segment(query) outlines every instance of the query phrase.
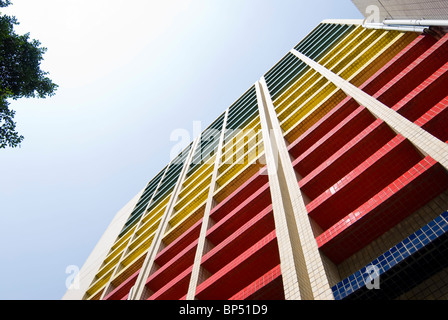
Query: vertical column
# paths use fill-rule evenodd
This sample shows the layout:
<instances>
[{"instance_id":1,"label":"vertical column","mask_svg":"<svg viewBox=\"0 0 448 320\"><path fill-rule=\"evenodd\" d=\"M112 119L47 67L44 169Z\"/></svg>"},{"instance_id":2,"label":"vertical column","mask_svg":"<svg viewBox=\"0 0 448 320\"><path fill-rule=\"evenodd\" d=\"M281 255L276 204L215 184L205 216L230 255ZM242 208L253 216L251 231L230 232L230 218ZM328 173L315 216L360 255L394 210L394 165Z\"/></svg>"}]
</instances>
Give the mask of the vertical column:
<instances>
[{"instance_id":1,"label":"vertical column","mask_svg":"<svg viewBox=\"0 0 448 320\"><path fill-rule=\"evenodd\" d=\"M209 188L209 191L204 214L202 221L200 233L199 237L194 261L188 290L186 298L188 300L194 300L197 286L203 275L204 271L201 265L201 261L206 249L206 233L210 226L210 212L214 203L213 195L216 188L216 182L218 174L218 168L221 161L222 152L229 110L228 108L225 113L221 134L217 149L217 154L215 160L212 176Z\"/></svg>"},{"instance_id":2,"label":"vertical column","mask_svg":"<svg viewBox=\"0 0 448 320\"><path fill-rule=\"evenodd\" d=\"M280 256L280 264L285 294L285 298L291 300L313 300L317 299L332 300L333 297L310 223L304 200L298 184L296 174L293 168L291 161L265 80L261 78L256 85L258 102L260 113L269 179L276 232Z\"/></svg>"},{"instance_id":3,"label":"vertical column","mask_svg":"<svg viewBox=\"0 0 448 320\"><path fill-rule=\"evenodd\" d=\"M131 295L129 296L130 300L139 300L143 298L145 291L145 286L146 280L149 276L154 266L154 261L160 247L163 237L168 225L169 219L173 212L175 204L184 181L196 149L201 137L200 135L193 143L185 162L182 170L174 188L171 196L161 220L142 267Z\"/></svg>"},{"instance_id":4,"label":"vertical column","mask_svg":"<svg viewBox=\"0 0 448 320\"><path fill-rule=\"evenodd\" d=\"M382 120L398 133L402 135L415 145L415 146L425 154L430 156L441 164L446 169L448 169L448 144L438 139L417 125L413 123L398 113L344 79L292 48L291 53L308 65L330 81L359 103L365 107L378 118Z\"/></svg>"},{"instance_id":5,"label":"vertical column","mask_svg":"<svg viewBox=\"0 0 448 320\"><path fill-rule=\"evenodd\" d=\"M120 265L127 253L130 245L136 236L136 233L142 223L143 219L148 212L147 211L159 189L160 186L165 176L168 171L173 160L167 165L167 166L151 197L151 199L149 200L144 212L143 212L142 216L135 229L127 244L125 249L124 249L118 262L108 282L105 287L101 296L100 300L103 300L112 290L111 283L115 276L119 271L119 267Z\"/></svg>"}]
</instances>

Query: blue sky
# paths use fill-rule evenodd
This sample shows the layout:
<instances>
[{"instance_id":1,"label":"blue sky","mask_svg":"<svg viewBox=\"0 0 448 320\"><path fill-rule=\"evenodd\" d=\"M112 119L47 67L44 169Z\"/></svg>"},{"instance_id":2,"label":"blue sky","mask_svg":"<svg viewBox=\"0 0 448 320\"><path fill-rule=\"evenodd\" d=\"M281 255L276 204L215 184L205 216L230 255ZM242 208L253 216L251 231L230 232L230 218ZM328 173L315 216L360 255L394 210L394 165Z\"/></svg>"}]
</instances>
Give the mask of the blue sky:
<instances>
[{"instance_id":1,"label":"blue sky","mask_svg":"<svg viewBox=\"0 0 448 320\"><path fill-rule=\"evenodd\" d=\"M17 129L26 138L19 149L0 149L0 299L60 299L66 291L66 267L73 264L81 267L115 214L169 161L170 150L177 144L169 139L175 129L185 129L193 134L193 122L201 121L203 130L320 22L325 19L362 19L361 15L350 0L318 0L310 1L288 0L130 0L126 1L106 0L13 0L13 5L1 11L16 16L20 23L16 29L18 33L28 32L48 49L42 67L59 86L56 96L45 99L24 99L12 102L11 106L16 112Z\"/></svg>"}]
</instances>

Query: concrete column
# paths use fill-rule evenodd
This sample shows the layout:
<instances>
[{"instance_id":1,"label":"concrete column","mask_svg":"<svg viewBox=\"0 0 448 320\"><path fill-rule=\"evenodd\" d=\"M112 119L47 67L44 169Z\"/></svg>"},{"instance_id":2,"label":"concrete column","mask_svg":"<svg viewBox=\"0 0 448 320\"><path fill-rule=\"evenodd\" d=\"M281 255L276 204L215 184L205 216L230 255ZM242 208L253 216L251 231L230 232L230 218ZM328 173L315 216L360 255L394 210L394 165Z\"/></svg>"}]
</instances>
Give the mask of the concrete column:
<instances>
[{"instance_id":1,"label":"concrete column","mask_svg":"<svg viewBox=\"0 0 448 320\"><path fill-rule=\"evenodd\" d=\"M224 143L225 133L229 110L228 108L225 113L223 124L214 165L211 182L210 183L208 197L206 201L205 211L203 216L199 238L194 261L188 290L186 300L194 300L196 291L199 281L203 279L205 270L202 269L201 262L202 258L205 253L207 247L206 244L206 233L210 226L210 211L212 210L214 202L213 195L216 188L216 182L218 174L218 168L221 162L222 150Z\"/></svg>"},{"instance_id":2,"label":"concrete column","mask_svg":"<svg viewBox=\"0 0 448 320\"><path fill-rule=\"evenodd\" d=\"M355 86L346 80L340 77L311 59L302 54L296 50L292 48L291 53L315 70L334 84L355 100L361 105L365 107L374 115L385 122L394 130L406 138L423 153L430 156L441 164L446 169L448 169L448 144L440 140L414 123L410 121L395 111Z\"/></svg>"},{"instance_id":3,"label":"concrete column","mask_svg":"<svg viewBox=\"0 0 448 320\"><path fill-rule=\"evenodd\" d=\"M265 80L261 78L256 84L257 93L266 157L272 201L277 240L279 248L281 269L285 295L286 300L332 300L333 297L311 226L303 197L297 182L298 178L295 173L283 135Z\"/></svg>"},{"instance_id":4,"label":"concrete column","mask_svg":"<svg viewBox=\"0 0 448 320\"><path fill-rule=\"evenodd\" d=\"M145 284L154 266L155 257L159 251L160 246L162 242L162 239L166 230L175 205L183 183L184 181L196 149L199 143L201 136L199 136L193 143L188 155L184 163L184 165L174 188L171 196L156 232L144 262L132 291L132 296L129 297L129 300L140 300L144 297L145 289Z\"/></svg>"}]
</instances>

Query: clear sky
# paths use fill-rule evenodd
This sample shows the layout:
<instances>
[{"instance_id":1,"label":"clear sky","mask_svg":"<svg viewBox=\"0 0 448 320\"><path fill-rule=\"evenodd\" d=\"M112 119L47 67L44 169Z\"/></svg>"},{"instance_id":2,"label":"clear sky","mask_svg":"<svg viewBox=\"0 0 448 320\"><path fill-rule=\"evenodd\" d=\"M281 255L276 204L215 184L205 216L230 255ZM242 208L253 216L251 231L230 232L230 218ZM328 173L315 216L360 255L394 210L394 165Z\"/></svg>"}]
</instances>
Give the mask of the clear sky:
<instances>
[{"instance_id":1,"label":"clear sky","mask_svg":"<svg viewBox=\"0 0 448 320\"><path fill-rule=\"evenodd\" d=\"M42 67L59 86L56 96L45 99L24 99L10 102L16 112L17 130L26 138L19 149L0 149L0 299L61 299L66 290L66 267L73 264L81 267L114 216L157 173L168 163L171 149L177 144L169 138L175 129L186 129L193 135L193 123L200 120L204 129L251 86L323 19L363 18L350 0L134 0L13 0L13 5L1 11L16 16L20 23L15 30L21 34L28 32L48 48Z\"/></svg>"}]
</instances>

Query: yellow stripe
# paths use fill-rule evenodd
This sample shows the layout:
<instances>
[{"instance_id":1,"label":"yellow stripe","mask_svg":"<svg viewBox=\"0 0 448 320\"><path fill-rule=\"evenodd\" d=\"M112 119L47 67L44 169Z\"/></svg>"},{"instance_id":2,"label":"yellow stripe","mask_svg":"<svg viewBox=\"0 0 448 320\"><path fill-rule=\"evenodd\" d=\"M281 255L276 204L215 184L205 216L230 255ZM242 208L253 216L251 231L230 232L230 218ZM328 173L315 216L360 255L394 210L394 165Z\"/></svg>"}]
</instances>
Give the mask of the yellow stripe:
<instances>
[{"instance_id":1,"label":"yellow stripe","mask_svg":"<svg viewBox=\"0 0 448 320\"><path fill-rule=\"evenodd\" d=\"M196 208L198 204L205 202L208 196L209 190L209 188L205 188L200 192L198 193L196 197L191 199L190 202L186 203L179 211L174 213L174 214L170 219L170 224L174 226L175 225L181 220L189 214L192 210Z\"/></svg>"},{"instance_id":2,"label":"yellow stripe","mask_svg":"<svg viewBox=\"0 0 448 320\"><path fill-rule=\"evenodd\" d=\"M243 139L250 132L257 132L258 129L260 124L260 119L258 115L256 115L245 127L241 128L235 130L235 134L233 136L229 135L224 142L222 149L222 157L221 162L223 161L222 159L227 156L227 152L231 152L233 150L235 141L239 141Z\"/></svg>"},{"instance_id":3,"label":"yellow stripe","mask_svg":"<svg viewBox=\"0 0 448 320\"><path fill-rule=\"evenodd\" d=\"M112 287L116 287L122 283L126 280L139 269L140 269L143 264L146 253L140 256L131 263L126 266L122 268L116 273L111 281Z\"/></svg>"},{"instance_id":4,"label":"yellow stripe","mask_svg":"<svg viewBox=\"0 0 448 320\"><path fill-rule=\"evenodd\" d=\"M365 44L364 48L357 48L350 57L350 63L348 63L335 74L337 74L345 79L346 79L360 69L366 67L366 64L370 59L396 39L399 33L395 32L383 32L378 38L374 39L369 43Z\"/></svg>"},{"instance_id":5,"label":"yellow stripe","mask_svg":"<svg viewBox=\"0 0 448 320\"><path fill-rule=\"evenodd\" d=\"M263 153L264 149L264 145L261 140L255 145L251 146L251 148L246 152L238 157L232 164L228 164L225 170L218 176L217 180L217 184L220 186L224 184L234 177L238 172L248 164L259 158L259 156Z\"/></svg>"},{"instance_id":6,"label":"yellow stripe","mask_svg":"<svg viewBox=\"0 0 448 320\"><path fill-rule=\"evenodd\" d=\"M109 254L104 261L106 263L107 263L115 257L122 252L128 243L128 241L123 241L119 243L121 244L121 245L117 247L109 253ZM129 240L129 237L126 239Z\"/></svg>"},{"instance_id":7,"label":"yellow stripe","mask_svg":"<svg viewBox=\"0 0 448 320\"><path fill-rule=\"evenodd\" d=\"M103 265L97 273L97 277L103 277L105 273L113 269L113 268L118 262L121 256L122 255L116 255L114 258L107 263Z\"/></svg>"},{"instance_id":8,"label":"yellow stripe","mask_svg":"<svg viewBox=\"0 0 448 320\"><path fill-rule=\"evenodd\" d=\"M175 205L174 208L176 211L179 210L192 200L198 196L196 195L202 191L202 190L207 189L207 191L209 187L211 182L212 177L212 173L211 173L207 176L203 177L203 181L198 181L196 185L193 186L189 192L182 197L180 197L178 201Z\"/></svg>"},{"instance_id":9,"label":"yellow stripe","mask_svg":"<svg viewBox=\"0 0 448 320\"><path fill-rule=\"evenodd\" d=\"M249 145L257 143L257 139L261 139L261 124L258 117L257 122L258 122L256 126L252 128L243 130L237 135L230 140L226 145L226 149L223 149L221 160L221 165L218 170L221 172L225 170L226 167L245 151L245 147L247 149Z\"/></svg>"},{"instance_id":10,"label":"yellow stripe","mask_svg":"<svg viewBox=\"0 0 448 320\"><path fill-rule=\"evenodd\" d=\"M253 160L252 162L247 164L234 174L232 179L229 179L223 184L218 187L214 194L214 198L218 203L225 199L229 195L234 191L241 185L244 183L258 171L265 166L265 162L264 151L259 153L259 157Z\"/></svg>"},{"instance_id":11,"label":"yellow stripe","mask_svg":"<svg viewBox=\"0 0 448 320\"><path fill-rule=\"evenodd\" d=\"M358 26L350 32L342 39L326 54L317 61L320 64L326 67L333 65L332 60L339 60L338 53L342 52L346 47L350 46L352 42L358 40L360 35L366 35L366 32L370 32L370 30L366 29L361 26Z\"/></svg>"},{"instance_id":12,"label":"yellow stripe","mask_svg":"<svg viewBox=\"0 0 448 320\"><path fill-rule=\"evenodd\" d=\"M146 253L150 246L154 237L155 233L155 230L151 235L142 242L137 245L134 249L127 253L121 263L123 266L127 266L134 262L134 260L138 259L141 255L146 254Z\"/></svg>"},{"instance_id":13,"label":"yellow stripe","mask_svg":"<svg viewBox=\"0 0 448 320\"><path fill-rule=\"evenodd\" d=\"M328 68L333 63L332 72L339 72L342 76L349 77L366 65L365 64L369 59L380 51L392 41L399 35L395 32L377 31L370 32L368 36L361 39L355 38L346 45L338 55L342 60L336 63L336 59L326 64ZM286 134L301 121L302 117L310 113L310 111L326 99L328 94L334 93L336 88L334 85L327 83L323 89L323 82L319 81L312 87L306 89L299 99L291 103L291 107L287 108L289 116L282 122L282 127ZM293 113L291 109L297 109ZM307 100L302 99L307 98Z\"/></svg>"},{"instance_id":14,"label":"yellow stripe","mask_svg":"<svg viewBox=\"0 0 448 320\"><path fill-rule=\"evenodd\" d=\"M298 122L314 108L325 100L336 88L336 86L328 81L327 80L325 86L321 86L321 88L306 100L302 102L296 107L294 112L289 115L281 124L282 128L285 132L289 131L293 126L297 125Z\"/></svg>"},{"instance_id":15,"label":"yellow stripe","mask_svg":"<svg viewBox=\"0 0 448 320\"><path fill-rule=\"evenodd\" d=\"M215 157L216 159L216 155L214 155L214 156L204 163L194 172L189 176L187 177L183 183L183 185L184 189L191 185L195 180L202 179L203 176L209 174L213 168L214 162Z\"/></svg>"},{"instance_id":16,"label":"yellow stripe","mask_svg":"<svg viewBox=\"0 0 448 320\"><path fill-rule=\"evenodd\" d=\"M337 68L342 61L345 66L350 60L350 56L354 54L358 48L363 48L365 45L365 43L370 43L372 38L374 39L382 35L386 31L378 30L366 29L362 28L361 31L350 35L346 40L345 45L338 48L334 48L331 53L331 56L327 55L323 58L330 58L327 62L323 64L327 69L332 70L333 68Z\"/></svg>"},{"instance_id":17,"label":"yellow stripe","mask_svg":"<svg viewBox=\"0 0 448 320\"><path fill-rule=\"evenodd\" d=\"M297 80L281 95L277 99L273 101L274 106L277 113L281 113L284 109L289 103L288 101L293 100L291 99L296 99L302 90L303 87L307 87L311 84L315 82L320 76L317 72L310 68L308 68L306 72Z\"/></svg>"},{"instance_id":18,"label":"yellow stripe","mask_svg":"<svg viewBox=\"0 0 448 320\"><path fill-rule=\"evenodd\" d=\"M133 249L134 248L141 242L155 232L159 224L160 224L161 218L165 210L161 210L159 214L150 222L136 234L136 236L132 242L129 247L129 249Z\"/></svg>"},{"instance_id":19,"label":"yellow stripe","mask_svg":"<svg viewBox=\"0 0 448 320\"><path fill-rule=\"evenodd\" d=\"M160 212L164 211L170 199L172 194L170 193L163 198L158 200L158 203L148 212L144 214L144 216L141 221L139 228L140 229L145 227L148 226L148 222L154 220L154 216L159 216Z\"/></svg>"},{"instance_id":20,"label":"yellow stripe","mask_svg":"<svg viewBox=\"0 0 448 320\"><path fill-rule=\"evenodd\" d=\"M122 245L122 243L128 240L132 234L131 230L135 229L136 226L134 225L132 228L121 237L118 238L115 243L112 247L111 250L114 250L118 247Z\"/></svg>"},{"instance_id":21,"label":"yellow stripe","mask_svg":"<svg viewBox=\"0 0 448 320\"><path fill-rule=\"evenodd\" d=\"M164 245L169 245L198 221L202 218L205 210L205 203L202 204L196 207L190 214L186 216L174 226L169 229L165 234L163 238Z\"/></svg>"},{"instance_id":22,"label":"yellow stripe","mask_svg":"<svg viewBox=\"0 0 448 320\"><path fill-rule=\"evenodd\" d=\"M92 296L98 291L103 289L103 288L107 283L110 278L113 271L114 270L110 270L105 276L95 280L93 284L92 284L86 292L90 295Z\"/></svg>"},{"instance_id":23,"label":"yellow stripe","mask_svg":"<svg viewBox=\"0 0 448 320\"><path fill-rule=\"evenodd\" d=\"M382 33L380 32L370 32L370 30L366 32L370 35L365 37L365 33L353 32L345 38L345 46L338 46L330 51L334 58L325 66L328 68L338 69L342 67L338 60L344 61L347 59L353 59L353 55L361 50L360 48L364 47L366 42L370 41L376 37L380 37ZM291 94L288 98L289 104L287 108L283 107L278 109L279 120L283 121L293 112L292 109L297 109L310 97L315 94L317 90L321 89L325 84L328 85L328 80L317 74L308 81L304 82L300 78L301 85L297 87L295 94ZM284 130L288 130L291 126L287 126ZM340 52L334 50L339 48ZM364 37L360 39L362 34ZM291 99L295 99L292 102ZM310 109L307 109L306 112Z\"/></svg>"},{"instance_id":24,"label":"yellow stripe","mask_svg":"<svg viewBox=\"0 0 448 320\"><path fill-rule=\"evenodd\" d=\"M294 142L297 139L310 128L329 112L346 97L344 92L337 88L333 92L329 94L327 98L323 100L315 107L302 117L295 125L290 127L284 134L286 140L290 143Z\"/></svg>"},{"instance_id":25,"label":"yellow stripe","mask_svg":"<svg viewBox=\"0 0 448 320\"><path fill-rule=\"evenodd\" d=\"M354 73L347 80L356 86L360 86L372 76L381 68L393 58L414 40L419 35L416 33L410 32L408 33L402 33L398 34L396 39L386 46L376 54L370 58L370 60L365 63L365 66Z\"/></svg>"},{"instance_id":26,"label":"yellow stripe","mask_svg":"<svg viewBox=\"0 0 448 320\"><path fill-rule=\"evenodd\" d=\"M328 80L320 75L316 75L316 77L313 77L314 81L313 83L305 83L303 87L299 88L296 92L295 98L292 100L288 100L289 104L284 108L282 112L278 113L278 118L281 123L290 116L292 112L298 108L298 106L302 105L303 101L307 100L315 94L317 90L320 90L323 86L328 84Z\"/></svg>"},{"instance_id":27,"label":"yellow stripe","mask_svg":"<svg viewBox=\"0 0 448 320\"><path fill-rule=\"evenodd\" d=\"M339 60L341 55L350 50L354 42L360 38L357 37L361 34L365 35L373 32L359 26L346 35L334 47L330 49L326 55L319 60L320 63L325 63L327 68L332 66L335 62ZM309 67L290 87L284 89L285 91L280 94L277 99L273 102L277 112L281 112L283 109L286 101L297 98L299 93L295 93L299 88L307 90L308 84L311 85L319 74ZM313 78L310 82L311 76Z\"/></svg>"}]
</instances>

